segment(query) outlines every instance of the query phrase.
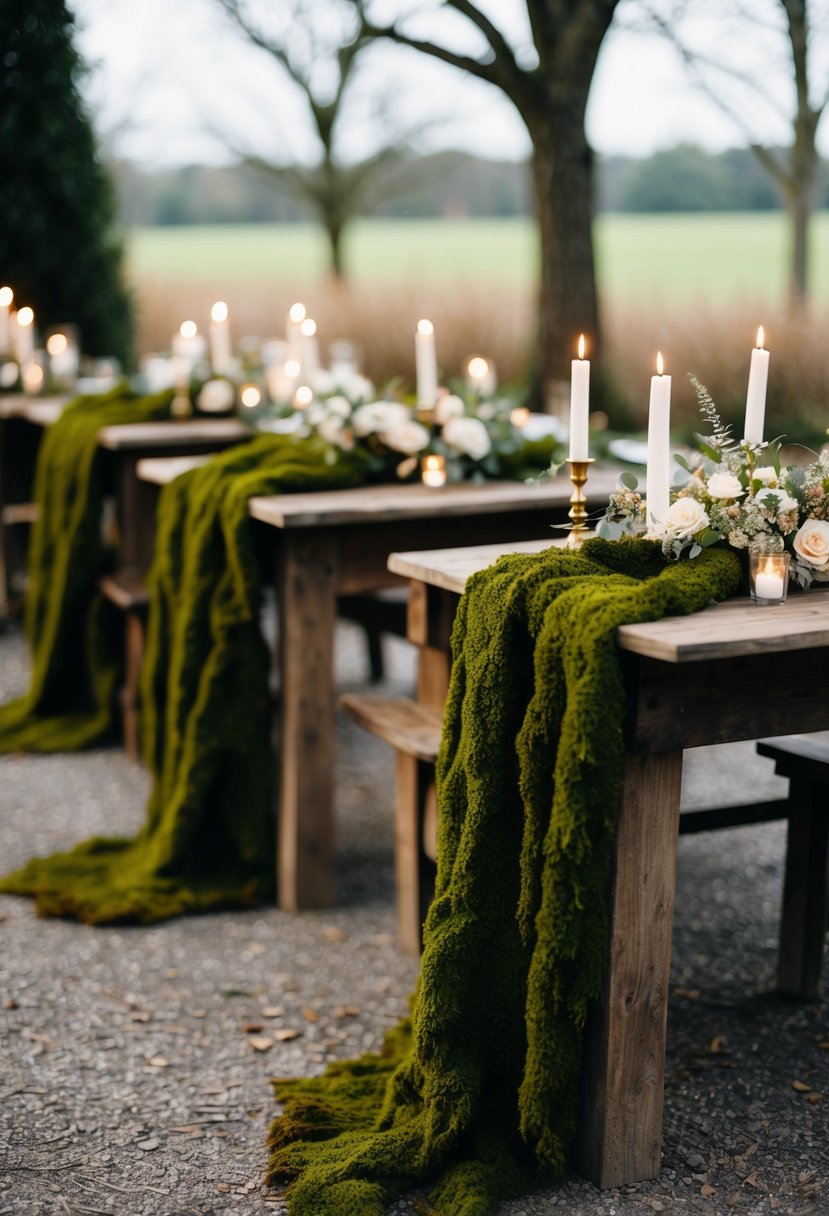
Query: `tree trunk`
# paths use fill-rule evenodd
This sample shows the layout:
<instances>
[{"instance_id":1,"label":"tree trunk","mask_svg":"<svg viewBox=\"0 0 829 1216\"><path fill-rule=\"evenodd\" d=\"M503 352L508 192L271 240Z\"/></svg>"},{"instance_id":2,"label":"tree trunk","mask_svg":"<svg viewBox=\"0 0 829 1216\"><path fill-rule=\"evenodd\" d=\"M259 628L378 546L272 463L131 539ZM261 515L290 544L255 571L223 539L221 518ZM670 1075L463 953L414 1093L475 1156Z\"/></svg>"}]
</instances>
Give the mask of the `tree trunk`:
<instances>
[{"instance_id":1,"label":"tree trunk","mask_svg":"<svg viewBox=\"0 0 829 1216\"><path fill-rule=\"evenodd\" d=\"M795 121L795 137L791 154L791 171L787 202L791 226L791 263L790 296L792 305L796 308L805 304L808 296L809 238L812 216L815 208L816 188L819 160L816 144L817 117L814 111L808 110L798 115Z\"/></svg>"},{"instance_id":2,"label":"tree trunk","mask_svg":"<svg viewBox=\"0 0 829 1216\"><path fill-rule=\"evenodd\" d=\"M346 279L343 251L343 238L345 222L339 214L326 213L323 217L324 224L329 247L329 272L336 283L342 284Z\"/></svg>"},{"instance_id":3,"label":"tree trunk","mask_svg":"<svg viewBox=\"0 0 829 1216\"><path fill-rule=\"evenodd\" d=\"M588 88L548 104L531 116L525 116L533 144L532 170L540 243L540 287L537 365L540 371L543 399L560 396L570 377L570 360L576 356L579 334L585 334L588 355L596 365L600 357L600 335L593 244L594 156L584 133L584 119Z\"/></svg>"}]
</instances>

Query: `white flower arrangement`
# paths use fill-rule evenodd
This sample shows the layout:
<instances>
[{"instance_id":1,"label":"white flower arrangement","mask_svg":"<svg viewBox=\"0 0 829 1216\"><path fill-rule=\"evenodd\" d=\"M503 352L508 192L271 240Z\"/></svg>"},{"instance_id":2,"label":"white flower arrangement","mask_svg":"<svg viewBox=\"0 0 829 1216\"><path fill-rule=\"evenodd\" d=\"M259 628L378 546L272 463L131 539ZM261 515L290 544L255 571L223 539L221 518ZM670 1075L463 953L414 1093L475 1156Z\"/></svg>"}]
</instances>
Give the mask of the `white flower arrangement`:
<instances>
[{"instance_id":1,"label":"white flower arrangement","mask_svg":"<svg viewBox=\"0 0 829 1216\"><path fill-rule=\"evenodd\" d=\"M319 391L292 415L290 428L300 434L318 434L333 446L346 450L361 449L371 455L377 475L394 473L400 480L418 476L420 458L428 454L442 455L446 461L447 481L479 480L500 476L539 475L539 452L534 452L525 469L519 457L534 445L511 420L512 405L509 401L480 402L442 391L433 410L426 412L386 396L375 400L369 381L359 380L359 396L351 398L343 385L327 396ZM550 438L544 464L550 463L555 442ZM364 394L367 386L372 392L370 397Z\"/></svg>"},{"instance_id":2,"label":"white flower arrangement","mask_svg":"<svg viewBox=\"0 0 829 1216\"><path fill-rule=\"evenodd\" d=\"M712 426L712 436L697 436L701 453L691 461L676 453L677 470L671 504L665 520L648 530L644 500L631 473L622 474L618 490L610 497L608 508L596 527L599 534L614 541L630 535L648 535L660 540L667 558L695 557L705 548L721 542L754 553L788 551L792 557L790 577L805 589L815 582L829 582L829 451L824 451L808 467L780 466L781 439L758 445L732 439L729 427L723 425L712 400L703 386L692 377L703 413Z\"/></svg>"}]
</instances>

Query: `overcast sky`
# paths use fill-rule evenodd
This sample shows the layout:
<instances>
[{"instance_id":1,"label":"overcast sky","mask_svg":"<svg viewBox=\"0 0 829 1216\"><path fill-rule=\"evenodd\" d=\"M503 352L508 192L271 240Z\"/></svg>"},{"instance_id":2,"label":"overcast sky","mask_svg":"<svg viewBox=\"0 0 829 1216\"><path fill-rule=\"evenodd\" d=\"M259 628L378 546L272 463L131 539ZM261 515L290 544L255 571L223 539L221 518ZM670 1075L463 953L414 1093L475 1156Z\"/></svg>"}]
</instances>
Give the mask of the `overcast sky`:
<instances>
[{"instance_id":1,"label":"overcast sky","mask_svg":"<svg viewBox=\"0 0 829 1216\"><path fill-rule=\"evenodd\" d=\"M99 129L113 140L117 151L149 167L228 161L228 145L283 159L309 159L313 145L302 104L267 54L245 44L212 0L68 0L79 22L79 47L93 70L87 89ZM641 32L642 0L623 0L600 56L589 105L588 136L598 152L641 156L686 140L712 150L746 144L748 135L691 83L676 54L663 39ZM419 140L421 148L458 147L496 158L522 159L530 147L522 122L501 92L422 55L383 43L372 50L352 100L346 152L357 156L371 150L387 127L429 121ZM703 53L722 58L762 82L762 93L729 85L731 104L760 142L785 143L792 103L786 41L782 36L782 7L777 0L752 0L750 22L726 17L736 0L694 0L693 17L682 30ZM523 53L529 48L524 0L484 0L484 6ZM428 3L419 2L417 32L451 38L459 49L476 52L475 35L461 19L452 27L436 25ZM816 96L829 80L829 29L824 27L811 61ZM829 0L811 0L816 19L829 19ZM823 152L829 150L829 119L819 135ZM396 0L378 0L388 13L401 10ZM309 10L322 9L331 0L305 0ZM268 0L258 4L262 12L285 11Z\"/></svg>"}]
</instances>

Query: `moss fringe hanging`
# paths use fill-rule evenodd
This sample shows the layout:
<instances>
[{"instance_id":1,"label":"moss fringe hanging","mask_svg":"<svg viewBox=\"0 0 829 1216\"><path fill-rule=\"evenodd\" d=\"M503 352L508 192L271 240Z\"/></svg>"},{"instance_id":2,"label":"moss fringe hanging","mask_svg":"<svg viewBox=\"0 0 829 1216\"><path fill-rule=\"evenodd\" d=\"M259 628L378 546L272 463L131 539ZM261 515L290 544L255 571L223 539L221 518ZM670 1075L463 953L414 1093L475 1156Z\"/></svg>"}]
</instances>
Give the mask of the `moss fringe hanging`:
<instances>
[{"instance_id":1,"label":"moss fringe hanging","mask_svg":"<svg viewBox=\"0 0 829 1216\"><path fill-rule=\"evenodd\" d=\"M155 559L149 576L151 597L146 658L142 672L142 750L154 778L145 825L134 840L94 838L65 853L35 859L0 882L1 891L35 896L40 915L72 916L89 923L132 921L148 923L182 913L257 903L273 894L274 870L272 708L268 685L271 658L259 627L261 577L246 505L250 496L362 484L366 476L366 457L337 451L320 440L267 435L218 456L165 486L158 508Z\"/></svg>"},{"instance_id":2,"label":"moss fringe hanging","mask_svg":"<svg viewBox=\"0 0 829 1216\"><path fill-rule=\"evenodd\" d=\"M32 658L30 684L26 695L0 707L0 752L23 751L47 752L79 749L103 738L112 727L114 693L121 656L120 638L106 626L103 601L97 589L97 580L105 572L109 558L101 529L104 494L103 454L96 437L103 426L168 418L172 393L140 398L121 385L107 394L78 398L67 406L58 421L46 431L39 450L33 494L40 510L32 529L27 565L29 580L26 600L25 625Z\"/></svg>"},{"instance_id":3,"label":"moss fringe hanging","mask_svg":"<svg viewBox=\"0 0 829 1216\"><path fill-rule=\"evenodd\" d=\"M622 791L624 694L613 638L618 625L695 611L738 590L741 566L732 552L709 549L694 561L666 565L657 545L643 540L612 544L596 538L577 551L552 549L538 556L509 556L472 579L461 602L453 637L454 663L438 765L439 830L437 892L426 923L423 956L411 1019L389 1035L383 1055L332 1065L321 1078L278 1080L275 1092L285 1111L271 1126L269 1181L287 1183L292 1216L378 1216L395 1196L416 1184L435 1184L430 1200L438 1216L486 1216L504 1199L529 1187L536 1167L562 1172L575 1127L583 1026L589 1002L600 993L611 839Z\"/></svg>"}]
</instances>

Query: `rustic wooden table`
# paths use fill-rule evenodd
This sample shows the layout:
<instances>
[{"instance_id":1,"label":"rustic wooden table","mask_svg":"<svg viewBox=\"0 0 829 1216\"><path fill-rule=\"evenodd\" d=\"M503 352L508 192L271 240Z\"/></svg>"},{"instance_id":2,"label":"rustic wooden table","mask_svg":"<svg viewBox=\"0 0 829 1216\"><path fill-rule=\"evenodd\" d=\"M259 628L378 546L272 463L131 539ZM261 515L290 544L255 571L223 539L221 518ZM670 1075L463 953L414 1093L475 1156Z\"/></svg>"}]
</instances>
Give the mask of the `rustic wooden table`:
<instances>
[{"instance_id":1,"label":"rustic wooden table","mask_svg":"<svg viewBox=\"0 0 829 1216\"><path fill-rule=\"evenodd\" d=\"M580 1172L603 1188L658 1176L660 1167L666 1023L683 748L761 737L829 730L829 597L819 591L793 595L783 607L759 607L744 599L730 600L694 615L622 627L616 635L629 696L623 804L614 847L606 985L588 1026L578 1158ZM425 705L442 708L449 676L449 631L457 602L471 573L490 565L502 552L536 552L544 545L524 543L444 551L394 552L388 561L391 572L410 579L410 638L422 647L418 694ZM801 927L784 923L782 941Z\"/></svg>"},{"instance_id":2,"label":"rustic wooden table","mask_svg":"<svg viewBox=\"0 0 829 1216\"><path fill-rule=\"evenodd\" d=\"M538 536L540 548L550 543L553 524L567 519L571 486L563 476L534 488L516 482L491 482L479 485L455 485L436 490L411 484L251 498L250 516L275 530L276 592L279 626L277 646L281 693L277 749L280 760L278 874L278 903L286 910L331 906L336 899L334 779L336 699L333 676L333 654L338 597L361 594L405 583L388 569L389 553L402 544L457 544L477 537ZM192 458L142 459L137 468L138 478L157 489L197 463ZM593 472L592 490L603 501L617 482L618 470L602 469Z\"/></svg>"},{"instance_id":3,"label":"rustic wooden table","mask_svg":"<svg viewBox=\"0 0 829 1216\"><path fill-rule=\"evenodd\" d=\"M157 488L138 476L138 463L144 459L215 453L254 437L251 429L235 418L210 419L204 418L188 418L168 421L129 423L102 428L98 436L99 445L110 455L112 486L117 506L119 531L119 563L125 569L142 572L148 568L152 555Z\"/></svg>"}]
</instances>

